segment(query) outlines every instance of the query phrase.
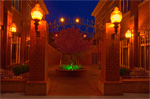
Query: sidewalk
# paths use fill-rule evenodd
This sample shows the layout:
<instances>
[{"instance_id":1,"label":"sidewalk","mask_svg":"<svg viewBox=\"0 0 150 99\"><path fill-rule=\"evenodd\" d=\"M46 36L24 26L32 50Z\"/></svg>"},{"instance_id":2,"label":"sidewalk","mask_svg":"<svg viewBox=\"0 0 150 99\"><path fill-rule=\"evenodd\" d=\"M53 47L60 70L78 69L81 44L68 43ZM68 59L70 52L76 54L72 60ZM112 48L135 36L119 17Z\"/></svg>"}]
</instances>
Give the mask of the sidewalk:
<instances>
[{"instance_id":1,"label":"sidewalk","mask_svg":"<svg viewBox=\"0 0 150 99\"><path fill-rule=\"evenodd\" d=\"M48 71L48 75L50 79L50 87L49 94L46 96L25 96L24 93L1 93L1 98L4 99L12 98L13 99L19 99L17 98L26 99L46 99L64 99L68 98L69 99L89 99L149 99L149 93L124 93L123 96L102 96L100 93L97 88L98 84L97 82L100 77L99 71L101 71L97 68L100 68L96 65L91 65L87 66L82 66L87 69L87 74L83 77L60 77L56 72L56 68L59 68L59 66L49 66Z\"/></svg>"},{"instance_id":2,"label":"sidewalk","mask_svg":"<svg viewBox=\"0 0 150 99\"><path fill-rule=\"evenodd\" d=\"M149 99L149 94L147 93L126 93L122 96L26 96L22 93L6 93L1 95L1 99L19 99L17 98L24 99Z\"/></svg>"},{"instance_id":3,"label":"sidewalk","mask_svg":"<svg viewBox=\"0 0 150 99\"><path fill-rule=\"evenodd\" d=\"M86 70L86 75L82 77L62 77L58 76L56 72L56 68L59 68L59 66L53 66L49 67L49 68L48 72L49 70L50 86L50 90L49 95L62 96L99 96L101 95L100 92L99 92L97 87L99 75L98 74L100 70L99 70L97 65L90 65L88 66L83 66L87 71Z\"/></svg>"}]
</instances>

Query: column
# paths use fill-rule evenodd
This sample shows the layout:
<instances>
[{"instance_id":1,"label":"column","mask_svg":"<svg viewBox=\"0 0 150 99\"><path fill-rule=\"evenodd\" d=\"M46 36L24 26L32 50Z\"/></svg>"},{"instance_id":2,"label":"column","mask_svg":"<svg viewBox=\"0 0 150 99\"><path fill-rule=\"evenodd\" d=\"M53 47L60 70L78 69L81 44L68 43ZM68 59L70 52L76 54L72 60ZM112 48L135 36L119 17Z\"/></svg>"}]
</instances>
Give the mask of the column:
<instances>
[{"instance_id":1,"label":"column","mask_svg":"<svg viewBox=\"0 0 150 99\"><path fill-rule=\"evenodd\" d=\"M29 70L29 81L26 83L25 92L26 95L46 95L48 94L49 86L49 80L47 76L48 76L47 68L48 66L48 55L47 50L48 42L47 33L48 35L47 26L47 22L44 20L42 20L40 25L38 27L38 31L40 31L40 37L36 37L36 35L34 22L32 19L31 24L30 41L30 53Z\"/></svg>"},{"instance_id":2,"label":"column","mask_svg":"<svg viewBox=\"0 0 150 99\"><path fill-rule=\"evenodd\" d=\"M101 50L101 77L99 81L98 82L98 88L103 95L121 95L123 94L122 87L120 79L120 65L119 60L120 62L119 57L120 57L119 54L119 49L120 43L119 45L120 39L120 31L118 31L117 35L115 35L115 39L111 39L111 34L114 33L114 29L111 23L106 23L106 26L104 27L106 31L104 32L103 33L103 38L100 42L101 46L100 52ZM119 30L121 29L117 29Z\"/></svg>"}]
</instances>

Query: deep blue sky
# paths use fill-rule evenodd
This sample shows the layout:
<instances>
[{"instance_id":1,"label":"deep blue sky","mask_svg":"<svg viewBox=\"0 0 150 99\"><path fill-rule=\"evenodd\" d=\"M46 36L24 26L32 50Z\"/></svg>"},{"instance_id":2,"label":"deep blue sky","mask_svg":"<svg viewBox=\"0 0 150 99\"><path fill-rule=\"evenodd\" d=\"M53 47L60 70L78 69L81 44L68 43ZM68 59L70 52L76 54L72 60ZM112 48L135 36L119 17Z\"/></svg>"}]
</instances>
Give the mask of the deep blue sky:
<instances>
[{"instance_id":1,"label":"deep blue sky","mask_svg":"<svg viewBox=\"0 0 150 99\"><path fill-rule=\"evenodd\" d=\"M92 12L96 6L99 0L87 1L83 0L79 1L80 0L75 1L71 0L66 1L64 0L60 1L52 0L54 1L50 0L44 0L44 1L49 12L49 15L46 16L46 21L47 19L48 23L50 22L54 22L54 20L58 21L61 17L68 18L69 16L72 20L73 17L78 18L76 17L81 18L92 20L93 19L94 21L94 17L92 16L91 15Z\"/></svg>"}]
</instances>

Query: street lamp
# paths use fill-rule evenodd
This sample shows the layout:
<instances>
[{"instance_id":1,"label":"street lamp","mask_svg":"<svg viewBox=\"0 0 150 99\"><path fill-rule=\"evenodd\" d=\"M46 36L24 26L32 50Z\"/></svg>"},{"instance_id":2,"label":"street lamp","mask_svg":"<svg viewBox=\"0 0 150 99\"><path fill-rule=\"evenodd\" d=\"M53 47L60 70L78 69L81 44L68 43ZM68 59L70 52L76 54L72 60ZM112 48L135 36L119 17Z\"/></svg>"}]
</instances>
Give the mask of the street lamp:
<instances>
[{"instance_id":1,"label":"street lamp","mask_svg":"<svg viewBox=\"0 0 150 99\"><path fill-rule=\"evenodd\" d=\"M61 18L60 21L63 22L64 22L64 18Z\"/></svg>"},{"instance_id":2,"label":"street lamp","mask_svg":"<svg viewBox=\"0 0 150 99\"><path fill-rule=\"evenodd\" d=\"M76 18L76 23L79 23L79 18Z\"/></svg>"},{"instance_id":3,"label":"street lamp","mask_svg":"<svg viewBox=\"0 0 150 99\"><path fill-rule=\"evenodd\" d=\"M85 38L88 36L85 34L82 36Z\"/></svg>"},{"instance_id":4,"label":"street lamp","mask_svg":"<svg viewBox=\"0 0 150 99\"><path fill-rule=\"evenodd\" d=\"M122 19L122 13L120 12L118 7L115 7L113 12L111 13L111 17L110 18L112 23L114 24L115 32L113 35L112 33L112 38L113 40L116 33L117 35L118 30L116 29L118 29L118 25L121 21Z\"/></svg>"},{"instance_id":5,"label":"street lamp","mask_svg":"<svg viewBox=\"0 0 150 99\"><path fill-rule=\"evenodd\" d=\"M37 36L38 37L40 37L40 31L38 31L38 28L39 22L42 18L43 17L43 13L42 9L41 9L39 4L36 4L34 8L33 8L31 12L31 16L32 18L35 22L34 25L35 23L35 28Z\"/></svg>"},{"instance_id":6,"label":"street lamp","mask_svg":"<svg viewBox=\"0 0 150 99\"><path fill-rule=\"evenodd\" d=\"M77 28L78 28L79 20L79 18L75 18L77 19L75 20L77 24Z\"/></svg>"}]
</instances>

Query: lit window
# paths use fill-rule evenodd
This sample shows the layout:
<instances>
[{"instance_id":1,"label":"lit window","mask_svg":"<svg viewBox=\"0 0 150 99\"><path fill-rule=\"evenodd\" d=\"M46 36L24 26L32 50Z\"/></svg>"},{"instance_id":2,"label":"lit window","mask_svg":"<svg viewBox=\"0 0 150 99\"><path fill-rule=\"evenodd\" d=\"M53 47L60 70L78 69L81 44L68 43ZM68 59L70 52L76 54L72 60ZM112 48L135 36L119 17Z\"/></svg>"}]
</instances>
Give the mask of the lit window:
<instances>
[{"instance_id":1,"label":"lit window","mask_svg":"<svg viewBox=\"0 0 150 99\"><path fill-rule=\"evenodd\" d=\"M149 61L150 57L149 59L150 50L149 52L150 46L150 37L149 30L143 30L140 32L144 34L140 36L140 66L146 70L150 70L149 63Z\"/></svg>"},{"instance_id":2,"label":"lit window","mask_svg":"<svg viewBox=\"0 0 150 99\"><path fill-rule=\"evenodd\" d=\"M121 41L120 54L120 65L124 66L129 67L129 59L128 52L129 54L129 49L128 45L127 40L123 40L125 41Z\"/></svg>"}]
</instances>

